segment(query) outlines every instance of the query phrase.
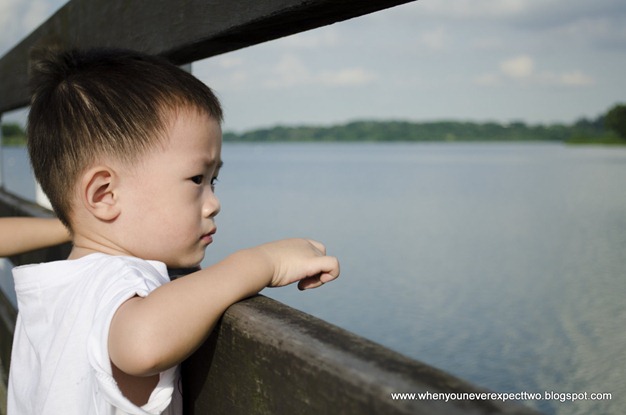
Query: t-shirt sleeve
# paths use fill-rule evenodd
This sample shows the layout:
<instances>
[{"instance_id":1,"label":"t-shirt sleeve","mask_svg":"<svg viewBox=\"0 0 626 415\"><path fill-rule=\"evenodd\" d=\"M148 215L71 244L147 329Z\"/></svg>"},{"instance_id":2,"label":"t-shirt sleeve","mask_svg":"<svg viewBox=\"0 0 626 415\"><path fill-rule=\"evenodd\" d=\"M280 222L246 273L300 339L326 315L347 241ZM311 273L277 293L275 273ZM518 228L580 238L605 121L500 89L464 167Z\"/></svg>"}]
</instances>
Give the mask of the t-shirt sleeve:
<instances>
[{"instance_id":1,"label":"t-shirt sleeve","mask_svg":"<svg viewBox=\"0 0 626 415\"><path fill-rule=\"evenodd\" d=\"M159 286L167 282L168 278L148 263L138 263L124 264L120 267L113 267L108 279L102 284L98 307L93 326L90 332L88 342L88 359L95 376L94 394L99 395L98 400L102 399L124 412L130 414L161 414L170 404L178 378L177 367L172 368L160 374L159 382L146 404L140 408L135 405L123 396L113 377L108 349L108 337L110 325L113 317L118 308L126 301L136 296L144 297Z\"/></svg>"}]
</instances>

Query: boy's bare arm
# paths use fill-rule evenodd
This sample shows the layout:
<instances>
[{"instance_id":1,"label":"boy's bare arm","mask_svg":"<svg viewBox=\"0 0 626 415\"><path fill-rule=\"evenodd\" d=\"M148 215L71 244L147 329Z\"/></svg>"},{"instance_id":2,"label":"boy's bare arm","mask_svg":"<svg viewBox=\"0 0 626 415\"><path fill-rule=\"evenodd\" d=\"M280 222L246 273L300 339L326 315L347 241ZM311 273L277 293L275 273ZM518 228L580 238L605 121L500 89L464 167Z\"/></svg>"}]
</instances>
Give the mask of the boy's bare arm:
<instances>
[{"instance_id":1,"label":"boy's bare arm","mask_svg":"<svg viewBox=\"0 0 626 415\"><path fill-rule=\"evenodd\" d=\"M112 362L124 372L136 376L146 376L160 372L178 364L191 354L206 338L226 309L234 303L257 293L267 286L281 286L298 282L301 289L317 287L336 278L340 274L337 258L326 256L324 245L313 241L294 239L271 243L240 251L212 266L159 287L145 298L135 297L121 306L114 316L109 333L109 351Z\"/></svg>"},{"instance_id":2,"label":"boy's bare arm","mask_svg":"<svg viewBox=\"0 0 626 415\"><path fill-rule=\"evenodd\" d=\"M25 217L8 217L4 218L0 218L0 256L5 257L67 242L70 240L70 234L58 219L35 218Z\"/></svg>"}]
</instances>

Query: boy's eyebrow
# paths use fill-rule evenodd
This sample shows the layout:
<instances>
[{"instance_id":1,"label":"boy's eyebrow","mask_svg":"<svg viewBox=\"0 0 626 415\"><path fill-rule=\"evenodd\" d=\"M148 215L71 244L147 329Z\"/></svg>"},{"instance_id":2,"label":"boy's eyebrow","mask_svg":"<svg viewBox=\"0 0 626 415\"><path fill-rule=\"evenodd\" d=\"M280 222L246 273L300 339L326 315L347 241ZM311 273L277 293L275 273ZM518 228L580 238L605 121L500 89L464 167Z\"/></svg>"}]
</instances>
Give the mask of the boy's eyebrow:
<instances>
[{"instance_id":1,"label":"boy's eyebrow","mask_svg":"<svg viewBox=\"0 0 626 415\"><path fill-rule=\"evenodd\" d=\"M212 159L205 159L201 158L197 160L197 162L202 164L204 167L209 168L215 168L215 170L217 170L221 169L224 163L221 159L216 159L218 160Z\"/></svg>"}]
</instances>

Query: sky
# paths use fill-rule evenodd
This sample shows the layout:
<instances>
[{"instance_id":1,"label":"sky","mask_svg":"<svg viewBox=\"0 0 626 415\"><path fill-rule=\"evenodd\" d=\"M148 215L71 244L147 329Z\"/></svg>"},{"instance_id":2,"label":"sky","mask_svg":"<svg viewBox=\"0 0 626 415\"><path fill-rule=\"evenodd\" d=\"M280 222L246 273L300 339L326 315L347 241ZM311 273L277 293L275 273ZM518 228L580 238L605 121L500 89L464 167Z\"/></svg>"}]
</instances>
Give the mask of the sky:
<instances>
[{"instance_id":1,"label":"sky","mask_svg":"<svg viewBox=\"0 0 626 415\"><path fill-rule=\"evenodd\" d=\"M520 121L532 124L570 123L584 117L594 119L616 104L626 102L626 2L618 0L420 0L408 4L194 63L193 73L216 91L225 108L224 130L242 131L279 125L328 125L366 119L424 121L444 120L509 122ZM0 57L65 3L60 0L0 0ZM23 119L24 110L4 116L3 121Z\"/></svg>"}]
</instances>

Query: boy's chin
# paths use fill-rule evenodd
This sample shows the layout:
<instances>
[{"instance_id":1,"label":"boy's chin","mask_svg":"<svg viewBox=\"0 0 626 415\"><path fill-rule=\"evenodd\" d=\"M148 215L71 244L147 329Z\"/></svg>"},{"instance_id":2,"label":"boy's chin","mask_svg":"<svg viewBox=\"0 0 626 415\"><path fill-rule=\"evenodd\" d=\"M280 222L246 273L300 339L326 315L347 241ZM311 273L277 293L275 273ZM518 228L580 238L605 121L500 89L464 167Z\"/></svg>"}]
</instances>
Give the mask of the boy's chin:
<instances>
[{"instance_id":1,"label":"boy's chin","mask_svg":"<svg viewBox=\"0 0 626 415\"><path fill-rule=\"evenodd\" d=\"M200 265L205 256L205 251L200 252L199 250L194 252L183 252L178 255L174 252L171 251L161 255L153 255L157 258L150 258L159 261L165 264L172 275L172 270L176 270L175 275L183 275L190 272L195 271L200 269Z\"/></svg>"},{"instance_id":2,"label":"boy's chin","mask_svg":"<svg viewBox=\"0 0 626 415\"><path fill-rule=\"evenodd\" d=\"M174 275L179 276L184 275L200 270L200 263L204 258L204 254L200 258L196 258L183 260L170 261L166 262L166 263L170 276Z\"/></svg>"}]
</instances>

